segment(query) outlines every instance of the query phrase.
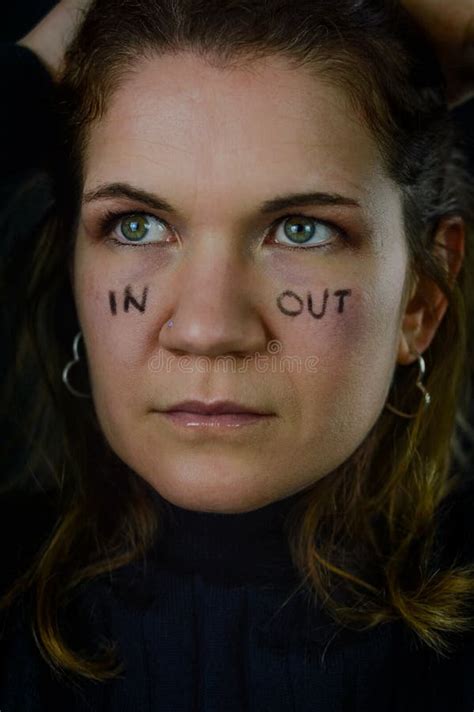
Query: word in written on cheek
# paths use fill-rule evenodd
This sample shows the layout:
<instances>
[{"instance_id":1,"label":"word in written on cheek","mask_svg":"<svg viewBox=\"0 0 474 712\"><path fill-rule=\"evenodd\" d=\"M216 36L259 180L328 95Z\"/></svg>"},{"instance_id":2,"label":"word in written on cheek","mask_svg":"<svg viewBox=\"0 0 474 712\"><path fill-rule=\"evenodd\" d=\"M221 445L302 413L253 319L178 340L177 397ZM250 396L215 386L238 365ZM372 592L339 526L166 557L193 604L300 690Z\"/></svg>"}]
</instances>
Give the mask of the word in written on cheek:
<instances>
[{"instance_id":1,"label":"word in written on cheek","mask_svg":"<svg viewBox=\"0 0 474 712\"><path fill-rule=\"evenodd\" d=\"M283 314L294 317L300 315L304 309L304 300L294 292L290 290L286 290L277 296L277 305L279 309ZM309 312L314 318L319 319L325 315L329 296L329 291L326 287L324 291L320 311L315 312L313 306L313 298L311 292L307 292L307 307ZM344 298L351 295L351 289L338 289L333 292L333 296L337 298L337 312L341 314L344 310ZM295 300L297 304L297 308L291 309L283 306L282 301L286 298Z\"/></svg>"},{"instance_id":2,"label":"word in written on cheek","mask_svg":"<svg viewBox=\"0 0 474 712\"><path fill-rule=\"evenodd\" d=\"M148 287L144 288L140 302L132 293L131 286L127 285L124 290L123 299L123 311L128 312L130 307L130 306L142 313L145 311L148 291ZM117 300L115 291L109 291L109 302L111 313L116 316L117 313Z\"/></svg>"}]
</instances>

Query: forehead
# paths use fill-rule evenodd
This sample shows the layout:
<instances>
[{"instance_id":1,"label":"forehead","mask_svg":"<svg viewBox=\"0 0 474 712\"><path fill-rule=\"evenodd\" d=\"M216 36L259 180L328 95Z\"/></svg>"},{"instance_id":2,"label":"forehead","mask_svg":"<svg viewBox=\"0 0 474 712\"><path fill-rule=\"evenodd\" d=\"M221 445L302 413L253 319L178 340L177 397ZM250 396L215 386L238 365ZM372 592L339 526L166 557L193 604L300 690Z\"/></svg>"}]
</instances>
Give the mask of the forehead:
<instances>
[{"instance_id":1,"label":"forehead","mask_svg":"<svg viewBox=\"0 0 474 712\"><path fill-rule=\"evenodd\" d=\"M87 188L102 182L125 180L153 190L159 180L184 203L187 197L208 197L210 209L220 191L228 202L230 190L238 190L240 202L247 190L250 196L257 191L271 194L296 183L302 186L320 188L324 180L324 190L349 191L356 198L368 198L383 176L383 166L375 139L342 90L330 82L325 75L310 75L306 70L290 68L283 57L269 57L238 68L224 69L213 66L190 52L140 60L111 98L105 115L92 127L85 162L85 180Z\"/></svg>"}]
</instances>

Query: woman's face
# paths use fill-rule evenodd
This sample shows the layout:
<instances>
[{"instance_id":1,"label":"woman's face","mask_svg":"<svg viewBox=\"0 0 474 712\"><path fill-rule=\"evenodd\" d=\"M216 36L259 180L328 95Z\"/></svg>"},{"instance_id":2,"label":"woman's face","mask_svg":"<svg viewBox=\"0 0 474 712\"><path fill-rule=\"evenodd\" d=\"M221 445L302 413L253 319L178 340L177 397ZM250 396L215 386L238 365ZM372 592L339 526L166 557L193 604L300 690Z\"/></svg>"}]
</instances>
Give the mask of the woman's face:
<instances>
[{"instance_id":1,"label":"woman's face","mask_svg":"<svg viewBox=\"0 0 474 712\"><path fill-rule=\"evenodd\" d=\"M218 70L190 54L143 60L116 92L103 119L92 129L85 162L84 200L74 255L74 295L86 347L95 409L105 436L116 454L165 498L180 506L203 511L246 512L303 490L334 470L359 446L381 413L401 346L407 260L399 190L386 174L374 140L341 89L287 66L282 58L266 59L248 69ZM270 414L238 427L179 424L161 412L186 399L231 400ZM123 213L122 217L106 221L107 212Z\"/></svg>"}]
</instances>

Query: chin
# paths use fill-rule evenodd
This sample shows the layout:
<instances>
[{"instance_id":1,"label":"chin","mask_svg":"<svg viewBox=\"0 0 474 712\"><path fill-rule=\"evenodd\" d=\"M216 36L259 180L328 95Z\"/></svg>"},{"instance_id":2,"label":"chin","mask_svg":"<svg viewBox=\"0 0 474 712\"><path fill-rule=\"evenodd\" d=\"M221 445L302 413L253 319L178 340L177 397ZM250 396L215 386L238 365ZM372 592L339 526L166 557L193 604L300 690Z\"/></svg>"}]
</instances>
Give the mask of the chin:
<instances>
[{"instance_id":1,"label":"chin","mask_svg":"<svg viewBox=\"0 0 474 712\"><path fill-rule=\"evenodd\" d=\"M145 478L150 485L164 499L176 506L185 509L202 512L227 514L236 513L244 513L258 509L286 496L285 494L270 496L267 488L259 493L257 489L249 493L248 486L243 483L240 488L234 481L231 487L225 487L222 482L218 485L214 482L212 488L209 482L204 483L196 481L183 483L155 481L151 478Z\"/></svg>"}]
</instances>

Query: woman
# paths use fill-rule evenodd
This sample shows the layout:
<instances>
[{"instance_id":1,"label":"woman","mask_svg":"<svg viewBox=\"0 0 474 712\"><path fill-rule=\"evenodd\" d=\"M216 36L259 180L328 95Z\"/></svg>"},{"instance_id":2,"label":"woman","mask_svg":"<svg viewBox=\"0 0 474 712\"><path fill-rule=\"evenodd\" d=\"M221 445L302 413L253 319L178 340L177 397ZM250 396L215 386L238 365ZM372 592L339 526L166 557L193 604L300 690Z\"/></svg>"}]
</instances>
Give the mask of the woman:
<instances>
[{"instance_id":1,"label":"woman","mask_svg":"<svg viewBox=\"0 0 474 712\"><path fill-rule=\"evenodd\" d=\"M472 192L455 139L440 67L410 19L396 4L373 2L174 2L96 0L69 49L56 92L60 136L51 165L55 202L28 255L13 249L3 295L17 295L19 320L13 390L28 383L30 398L22 413L25 436L34 432L21 483L40 473L45 494L4 500L19 522L15 531L32 557L4 586L1 709L134 709L277 710L465 709L474 704L466 673L473 662L473 545L462 541L474 503L471 483L464 484L451 462L456 418L467 406L465 376L470 363ZM50 509L52 518L25 537L22 516ZM5 407L18 408L13 391Z\"/></svg>"}]
</instances>

